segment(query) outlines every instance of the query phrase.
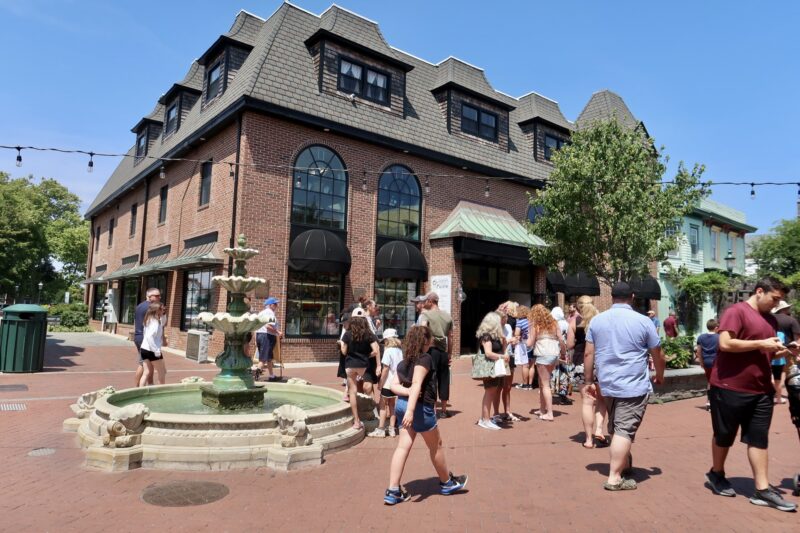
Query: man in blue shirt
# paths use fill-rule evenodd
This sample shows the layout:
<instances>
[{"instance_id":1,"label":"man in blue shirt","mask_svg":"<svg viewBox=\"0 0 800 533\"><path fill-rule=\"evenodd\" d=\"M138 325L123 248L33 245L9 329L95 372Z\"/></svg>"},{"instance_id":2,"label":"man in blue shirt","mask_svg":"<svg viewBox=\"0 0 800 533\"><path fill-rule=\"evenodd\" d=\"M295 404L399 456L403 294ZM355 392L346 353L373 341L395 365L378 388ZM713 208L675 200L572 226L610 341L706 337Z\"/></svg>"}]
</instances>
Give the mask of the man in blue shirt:
<instances>
[{"instance_id":1,"label":"man in blue shirt","mask_svg":"<svg viewBox=\"0 0 800 533\"><path fill-rule=\"evenodd\" d=\"M619 281L612 288L613 307L592 319L587 333L584 364L586 376L592 376L596 367L597 383L587 387L589 394L595 395L599 384L608 409L608 429L611 436L609 477L603 488L612 491L636 489L636 482L622 474L629 475L632 468L631 446L643 418L652 389L648 367L648 352L652 355L656 368L655 383L662 384L666 364L660 345L660 339L651 320L632 309L633 292L629 284Z\"/></svg>"}]
</instances>

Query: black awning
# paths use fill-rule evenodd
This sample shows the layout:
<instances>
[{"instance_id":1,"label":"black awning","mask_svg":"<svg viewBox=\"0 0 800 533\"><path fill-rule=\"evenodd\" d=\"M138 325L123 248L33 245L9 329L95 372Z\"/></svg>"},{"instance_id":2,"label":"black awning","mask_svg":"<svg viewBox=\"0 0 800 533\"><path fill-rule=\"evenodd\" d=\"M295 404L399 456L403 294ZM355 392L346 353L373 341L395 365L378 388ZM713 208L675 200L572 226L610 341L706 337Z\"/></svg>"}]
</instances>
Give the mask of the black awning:
<instances>
[{"instance_id":1,"label":"black awning","mask_svg":"<svg viewBox=\"0 0 800 533\"><path fill-rule=\"evenodd\" d=\"M630 285L633 291L635 297L640 297L646 299L652 299L661 300L661 289L659 283L653 276L648 275L643 277L637 276L632 276L630 280Z\"/></svg>"},{"instance_id":2,"label":"black awning","mask_svg":"<svg viewBox=\"0 0 800 533\"><path fill-rule=\"evenodd\" d=\"M347 274L351 266L351 255L344 241L338 236L332 232L320 229L311 229L301 233L291 243L289 253L289 265L292 269L305 272L319 272Z\"/></svg>"},{"instance_id":3,"label":"black awning","mask_svg":"<svg viewBox=\"0 0 800 533\"><path fill-rule=\"evenodd\" d=\"M596 296L600 295L600 287L597 278L584 272L579 272L574 274L570 274L564 277L565 295L570 296L582 296L580 295Z\"/></svg>"},{"instance_id":4,"label":"black awning","mask_svg":"<svg viewBox=\"0 0 800 533\"><path fill-rule=\"evenodd\" d=\"M390 241L382 246L377 253L375 265L375 277L408 280L426 280L428 276L428 268L426 260L419 249L412 244L404 241Z\"/></svg>"},{"instance_id":5,"label":"black awning","mask_svg":"<svg viewBox=\"0 0 800 533\"><path fill-rule=\"evenodd\" d=\"M547 273L546 280L548 285L552 292L564 293L566 291L564 275L560 271L556 270Z\"/></svg>"}]
</instances>

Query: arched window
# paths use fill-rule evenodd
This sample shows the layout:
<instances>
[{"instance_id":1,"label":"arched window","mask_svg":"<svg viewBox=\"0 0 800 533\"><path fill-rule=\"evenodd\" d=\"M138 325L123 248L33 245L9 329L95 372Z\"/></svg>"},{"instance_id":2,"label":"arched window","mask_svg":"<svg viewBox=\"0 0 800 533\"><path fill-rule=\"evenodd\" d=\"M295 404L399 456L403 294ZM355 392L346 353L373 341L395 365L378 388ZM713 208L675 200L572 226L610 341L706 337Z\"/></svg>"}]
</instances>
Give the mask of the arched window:
<instances>
[{"instance_id":1,"label":"arched window","mask_svg":"<svg viewBox=\"0 0 800 533\"><path fill-rule=\"evenodd\" d=\"M378 191L378 212L377 231L380 236L410 240L420 241L421 196L418 180L411 170L401 165L393 165L383 172L380 179Z\"/></svg>"},{"instance_id":2,"label":"arched window","mask_svg":"<svg viewBox=\"0 0 800 533\"><path fill-rule=\"evenodd\" d=\"M302 151L295 162L294 181L291 219L292 223L342 230L346 229L347 189L348 181L347 172L342 161L336 153L324 146L311 146Z\"/></svg>"}]
</instances>

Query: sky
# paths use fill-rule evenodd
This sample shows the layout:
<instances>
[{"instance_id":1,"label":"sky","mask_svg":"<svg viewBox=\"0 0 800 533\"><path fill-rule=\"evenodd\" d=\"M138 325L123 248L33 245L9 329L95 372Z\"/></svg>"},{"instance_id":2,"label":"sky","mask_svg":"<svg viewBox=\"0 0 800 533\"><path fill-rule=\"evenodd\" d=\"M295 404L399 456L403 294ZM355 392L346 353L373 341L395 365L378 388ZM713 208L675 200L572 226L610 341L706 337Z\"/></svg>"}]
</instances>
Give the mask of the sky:
<instances>
[{"instance_id":1,"label":"sky","mask_svg":"<svg viewBox=\"0 0 800 533\"><path fill-rule=\"evenodd\" d=\"M562 0L429 1L339 0L339 5L377 22L390 45L435 64L451 55L484 69L493 88L516 97L534 91L557 101L566 117L574 121L594 91L609 89L619 94L670 158L669 179L680 161L706 164L705 178L714 181L775 181L800 183L800 152L795 135L800 119L800 31L800 1L765 2L673 0L669 2ZM131 127L152 110L157 100L231 24L240 8L267 19L281 4L278 0L153 1L119 2L92 0L0 0L0 45L4 51L0 81L0 145L48 146L120 153L134 145ZM97 159L93 174L86 173L86 156L23 152L23 167L14 167L15 151L0 151L0 169L14 176L54 177L80 196L86 209L116 166L116 160ZM714 186L711 198L745 212L748 222L764 234L779 220L797 216L798 185L756 188L756 199L750 199L750 187ZM299 0L293 3L318 15L330 6L331 1Z\"/></svg>"}]
</instances>

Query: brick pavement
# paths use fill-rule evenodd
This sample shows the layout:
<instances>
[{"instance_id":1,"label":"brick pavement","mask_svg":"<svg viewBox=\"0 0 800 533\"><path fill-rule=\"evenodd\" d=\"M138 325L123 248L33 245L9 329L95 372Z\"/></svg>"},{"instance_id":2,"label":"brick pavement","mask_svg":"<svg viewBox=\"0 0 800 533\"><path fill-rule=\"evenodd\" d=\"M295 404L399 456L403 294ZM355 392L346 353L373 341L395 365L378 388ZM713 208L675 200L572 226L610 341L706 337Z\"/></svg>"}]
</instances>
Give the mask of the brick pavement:
<instances>
[{"instance_id":1,"label":"brick pavement","mask_svg":"<svg viewBox=\"0 0 800 533\"><path fill-rule=\"evenodd\" d=\"M471 475L467 492L449 497L438 496L435 477L422 443L417 443L408 463L403 481L412 494L412 501L392 509L381 504L394 440L369 439L349 450L328 456L322 467L283 474L266 469L220 472L174 472L143 470L112 474L86 470L74 434L61 433L61 422L71 414L68 406L78 394L110 384L125 388L132 380L134 348L123 346L78 346L65 335L66 342L48 344L45 373L0 375L0 385L25 384L29 391L0 391L0 402L25 401L25 412L0 412L0 450L2 454L0 493L0 531L129 531L146 529L242 531L341 531L406 530L414 526L427 531L510 531L528 529L547 531L689 531L796 531L800 515L752 506L746 499L753 488L743 446L737 444L729 457L728 474L739 494L736 498L715 497L703 485L703 474L709 466L710 423L698 399L651 406L633 449L639 490L628 493L611 493L601 490L607 468L607 450L585 450L579 445L580 431L577 406L559 407L556 422L522 421L509 430L490 432L475 427L482 390L468 377L469 361L456 362L453 389L454 417L440 423L451 469ZM140 492L150 484L179 480L200 480L224 483L231 491L224 499L207 505L187 508L160 508L142 502ZM778 406L773 424L770 459L771 482L787 489L790 476L800 470L800 443L785 406ZM193 374L208 375L214 367L167 355L168 382ZM333 367L293 369L290 374L338 388ZM514 411L528 416L538 402L536 393L513 391ZM56 449L53 455L32 458L27 452L44 446Z\"/></svg>"}]
</instances>

